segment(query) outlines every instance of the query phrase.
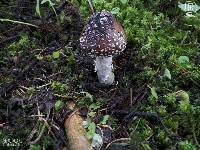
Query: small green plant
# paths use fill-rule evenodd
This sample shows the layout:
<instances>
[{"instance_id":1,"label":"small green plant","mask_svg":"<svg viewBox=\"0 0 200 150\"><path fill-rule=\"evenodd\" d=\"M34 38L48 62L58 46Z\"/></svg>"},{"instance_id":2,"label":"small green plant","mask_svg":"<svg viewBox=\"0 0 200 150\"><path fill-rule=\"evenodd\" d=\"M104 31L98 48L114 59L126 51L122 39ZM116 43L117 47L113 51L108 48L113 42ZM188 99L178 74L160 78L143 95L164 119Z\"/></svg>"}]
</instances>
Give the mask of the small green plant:
<instances>
[{"instance_id":1,"label":"small green plant","mask_svg":"<svg viewBox=\"0 0 200 150\"><path fill-rule=\"evenodd\" d=\"M55 109L57 112L61 110L61 108L64 106L64 102L60 100L57 100L55 104Z\"/></svg>"},{"instance_id":2,"label":"small green plant","mask_svg":"<svg viewBox=\"0 0 200 150\"><path fill-rule=\"evenodd\" d=\"M31 97L34 93L36 91L35 87L29 87L27 91L27 94Z\"/></svg>"},{"instance_id":3,"label":"small green plant","mask_svg":"<svg viewBox=\"0 0 200 150\"><path fill-rule=\"evenodd\" d=\"M14 56L18 53L20 53L24 50L28 50L26 49L31 47L31 43L29 38L27 34L23 34L18 42L14 42L7 47L8 50L10 55L13 56Z\"/></svg>"},{"instance_id":4,"label":"small green plant","mask_svg":"<svg viewBox=\"0 0 200 150\"><path fill-rule=\"evenodd\" d=\"M107 122L109 119L109 115L105 115L104 117L103 115L103 118L101 122L100 123L104 125L108 123Z\"/></svg>"},{"instance_id":5,"label":"small green plant","mask_svg":"<svg viewBox=\"0 0 200 150\"><path fill-rule=\"evenodd\" d=\"M187 139L186 141L182 141L178 143L178 150L197 150L197 149L193 143L188 141Z\"/></svg>"},{"instance_id":6,"label":"small green plant","mask_svg":"<svg viewBox=\"0 0 200 150\"><path fill-rule=\"evenodd\" d=\"M89 123L89 125L87 129L88 130L87 132L87 136L90 140L91 139L94 137L96 130L96 124L94 122L90 122L92 123Z\"/></svg>"},{"instance_id":7,"label":"small green plant","mask_svg":"<svg viewBox=\"0 0 200 150\"><path fill-rule=\"evenodd\" d=\"M60 51L56 51L52 53L52 56L54 59L58 59L60 56Z\"/></svg>"},{"instance_id":8,"label":"small green plant","mask_svg":"<svg viewBox=\"0 0 200 150\"><path fill-rule=\"evenodd\" d=\"M40 145L30 145L29 150L41 150L42 149Z\"/></svg>"},{"instance_id":9,"label":"small green plant","mask_svg":"<svg viewBox=\"0 0 200 150\"><path fill-rule=\"evenodd\" d=\"M52 88L56 95L57 94L63 94L68 92L69 88L67 85L68 84L64 84L62 83L57 81L53 81L51 85Z\"/></svg>"},{"instance_id":10,"label":"small green plant","mask_svg":"<svg viewBox=\"0 0 200 150\"><path fill-rule=\"evenodd\" d=\"M157 111L160 115L164 115L163 116L167 114L167 110L166 109L167 107L163 105L159 105L161 106L158 106Z\"/></svg>"},{"instance_id":11,"label":"small green plant","mask_svg":"<svg viewBox=\"0 0 200 150\"><path fill-rule=\"evenodd\" d=\"M171 80L172 79L171 75L170 70L166 68L164 74L164 76Z\"/></svg>"},{"instance_id":12,"label":"small green plant","mask_svg":"<svg viewBox=\"0 0 200 150\"><path fill-rule=\"evenodd\" d=\"M93 102L93 97L90 93L83 91L81 93L80 91L78 102L78 106L84 106L87 105L85 106L91 105L89 104Z\"/></svg>"},{"instance_id":13,"label":"small green plant","mask_svg":"<svg viewBox=\"0 0 200 150\"><path fill-rule=\"evenodd\" d=\"M158 97L155 87L151 87L153 88L149 88L151 89L151 93L150 100L153 104L154 103L158 100Z\"/></svg>"},{"instance_id":14,"label":"small green plant","mask_svg":"<svg viewBox=\"0 0 200 150\"><path fill-rule=\"evenodd\" d=\"M130 123L130 126L134 128L131 129L133 129L133 130L130 135L131 137L130 145L131 149L140 149L144 150L147 149L151 149L151 147L147 142L153 134L152 130L148 125L147 121L142 119L137 119L137 121L136 119L134 124L133 122L132 126ZM136 123L136 126L134 127L135 124Z\"/></svg>"},{"instance_id":15,"label":"small green plant","mask_svg":"<svg viewBox=\"0 0 200 150\"><path fill-rule=\"evenodd\" d=\"M90 139L97 141L101 141L100 135L97 135L96 132L96 127L98 124L105 125L106 125L109 119L109 115L106 115L102 116L102 120L98 122L94 122L94 118L98 115L100 115L96 112L103 106L104 106L104 100L102 99L98 99L89 93L84 91L83 91L79 93L78 100L78 107L87 106L88 110L87 119L87 121L84 121L83 126L85 126L86 129L87 127L87 137ZM93 139L94 138L96 139Z\"/></svg>"},{"instance_id":16,"label":"small green plant","mask_svg":"<svg viewBox=\"0 0 200 150\"><path fill-rule=\"evenodd\" d=\"M68 55L67 61L68 59L68 64L70 65L74 65L75 63L75 58L73 54L72 53L69 57Z\"/></svg>"},{"instance_id":17,"label":"small green plant","mask_svg":"<svg viewBox=\"0 0 200 150\"><path fill-rule=\"evenodd\" d=\"M161 129L158 129L158 133L156 139L157 140L159 141L160 145L163 145L170 146L171 143L172 145L172 143L171 139L170 139L165 131Z\"/></svg>"}]
</instances>

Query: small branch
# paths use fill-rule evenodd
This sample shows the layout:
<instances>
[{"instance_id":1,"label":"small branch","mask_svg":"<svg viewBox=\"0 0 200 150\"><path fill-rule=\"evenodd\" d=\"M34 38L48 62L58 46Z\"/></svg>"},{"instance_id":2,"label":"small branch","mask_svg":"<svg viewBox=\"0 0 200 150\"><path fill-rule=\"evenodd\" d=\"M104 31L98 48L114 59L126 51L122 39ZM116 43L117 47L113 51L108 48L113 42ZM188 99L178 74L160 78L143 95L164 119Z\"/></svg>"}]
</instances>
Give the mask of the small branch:
<instances>
[{"instance_id":1,"label":"small branch","mask_svg":"<svg viewBox=\"0 0 200 150\"><path fill-rule=\"evenodd\" d=\"M134 106L133 105L133 91L131 87L130 89L130 107Z\"/></svg>"},{"instance_id":2,"label":"small branch","mask_svg":"<svg viewBox=\"0 0 200 150\"><path fill-rule=\"evenodd\" d=\"M41 138L45 130L46 126L46 125L45 123L42 127L41 131L38 136L35 140L28 143L29 144L36 144Z\"/></svg>"},{"instance_id":3,"label":"small branch","mask_svg":"<svg viewBox=\"0 0 200 150\"><path fill-rule=\"evenodd\" d=\"M0 40L0 45L2 45L17 39L21 37L18 35L14 35L16 36L9 37L1 41Z\"/></svg>"},{"instance_id":4,"label":"small branch","mask_svg":"<svg viewBox=\"0 0 200 150\"><path fill-rule=\"evenodd\" d=\"M195 132L195 124L193 124L192 127L193 137L195 142L198 147L199 149L200 147L200 145L197 139Z\"/></svg>"},{"instance_id":5,"label":"small branch","mask_svg":"<svg viewBox=\"0 0 200 150\"><path fill-rule=\"evenodd\" d=\"M111 142L107 145L105 149L107 149L111 146L110 145L116 142L126 141L130 141L132 139L130 138L120 138L122 139L117 139Z\"/></svg>"},{"instance_id":6,"label":"small branch","mask_svg":"<svg viewBox=\"0 0 200 150\"><path fill-rule=\"evenodd\" d=\"M8 22L20 24L31 26L36 28L40 28L36 25L24 22L14 20L6 19L0 19L0 21L4 22Z\"/></svg>"},{"instance_id":7,"label":"small branch","mask_svg":"<svg viewBox=\"0 0 200 150\"><path fill-rule=\"evenodd\" d=\"M62 98L68 98L68 95L64 95L54 94L56 96Z\"/></svg>"},{"instance_id":8,"label":"small branch","mask_svg":"<svg viewBox=\"0 0 200 150\"><path fill-rule=\"evenodd\" d=\"M92 0L88 0L89 5L91 10L93 14L95 13L95 9L94 9Z\"/></svg>"},{"instance_id":9,"label":"small branch","mask_svg":"<svg viewBox=\"0 0 200 150\"><path fill-rule=\"evenodd\" d=\"M45 131L46 127L49 128L51 127L49 126L47 121L49 120L50 110L47 112L47 117L45 119L39 116L43 115L40 113L40 111L39 106L37 101L37 109L38 113L37 115L38 117L39 115L38 122L44 122L44 123L40 132L37 138L33 141L29 141L28 144L34 144L38 142L41 138ZM33 130L33 134L37 131L35 131ZM29 137L33 138L31 137L32 135L32 133L30 137L29 135Z\"/></svg>"},{"instance_id":10,"label":"small branch","mask_svg":"<svg viewBox=\"0 0 200 150\"><path fill-rule=\"evenodd\" d=\"M27 138L27 143L29 143L33 137L36 132L37 134L37 130L36 127L34 127L34 128L31 132L29 136ZM37 124L35 126L37 126L38 125L38 121Z\"/></svg>"},{"instance_id":11,"label":"small branch","mask_svg":"<svg viewBox=\"0 0 200 150\"><path fill-rule=\"evenodd\" d=\"M40 89L42 89L40 88L46 87L52 84L51 82L37 87L35 88Z\"/></svg>"}]
</instances>

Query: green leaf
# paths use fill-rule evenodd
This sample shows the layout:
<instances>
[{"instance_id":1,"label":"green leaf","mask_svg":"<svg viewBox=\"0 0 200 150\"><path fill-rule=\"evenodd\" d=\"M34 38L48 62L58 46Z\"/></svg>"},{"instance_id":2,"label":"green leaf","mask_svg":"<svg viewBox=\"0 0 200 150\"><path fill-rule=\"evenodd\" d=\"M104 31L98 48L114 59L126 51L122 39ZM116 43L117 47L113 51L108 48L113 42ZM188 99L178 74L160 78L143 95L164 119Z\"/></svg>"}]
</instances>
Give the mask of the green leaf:
<instances>
[{"instance_id":1,"label":"green leaf","mask_svg":"<svg viewBox=\"0 0 200 150\"><path fill-rule=\"evenodd\" d=\"M55 59L59 58L60 54L60 51L55 51L55 53L54 51L52 55L53 57Z\"/></svg>"},{"instance_id":2,"label":"green leaf","mask_svg":"<svg viewBox=\"0 0 200 150\"><path fill-rule=\"evenodd\" d=\"M119 1L123 4L125 4L129 1L127 0L121 0Z\"/></svg>"},{"instance_id":3,"label":"green leaf","mask_svg":"<svg viewBox=\"0 0 200 150\"><path fill-rule=\"evenodd\" d=\"M153 98L158 99L158 95L157 95L155 87L152 87L151 90L151 94Z\"/></svg>"},{"instance_id":4,"label":"green leaf","mask_svg":"<svg viewBox=\"0 0 200 150\"><path fill-rule=\"evenodd\" d=\"M107 122L109 118L109 115L105 115L104 117L103 115L103 121L102 119L101 124L105 125Z\"/></svg>"},{"instance_id":5,"label":"green leaf","mask_svg":"<svg viewBox=\"0 0 200 150\"><path fill-rule=\"evenodd\" d=\"M158 106L157 111L160 113L158 114L165 115L167 113L166 106L160 105L162 106Z\"/></svg>"},{"instance_id":6,"label":"green leaf","mask_svg":"<svg viewBox=\"0 0 200 150\"><path fill-rule=\"evenodd\" d=\"M59 94L63 94L67 92L69 88L67 84L63 84L63 83L57 81L53 81L51 85L51 86L54 91L54 93Z\"/></svg>"},{"instance_id":7,"label":"green leaf","mask_svg":"<svg viewBox=\"0 0 200 150\"><path fill-rule=\"evenodd\" d=\"M90 93L86 92L80 92L80 94L84 94L86 96L84 97L90 99L91 102L93 102L93 97Z\"/></svg>"},{"instance_id":8,"label":"green leaf","mask_svg":"<svg viewBox=\"0 0 200 150\"><path fill-rule=\"evenodd\" d=\"M97 113L92 111L88 113L88 116L93 117L91 118L95 117L96 114Z\"/></svg>"},{"instance_id":9,"label":"green leaf","mask_svg":"<svg viewBox=\"0 0 200 150\"><path fill-rule=\"evenodd\" d=\"M94 122L91 122L89 125L88 129L87 136L89 139L92 139L95 134L96 128L96 126Z\"/></svg>"},{"instance_id":10,"label":"green leaf","mask_svg":"<svg viewBox=\"0 0 200 150\"><path fill-rule=\"evenodd\" d=\"M41 55L35 55L38 60L43 60L43 56Z\"/></svg>"},{"instance_id":11,"label":"green leaf","mask_svg":"<svg viewBox=\"0 0 200 150\"><path fill-rule=\"evenodd\" d=\"M36 12L41 18L40 9L40 4L39 0L37 0L36 7Z\"/></svg>"},{"instance_id":12,"label":"green leaf","mask_svg":"<svg viewBox=\"0 0 200 150\"><path fill-rule=\"evenodd\" d=\"M180 110L183 112L188 112L189 109L190 111L191 106L190 101L180 101L179 106Z\"/></svg>"},{"instance_id":13,"label":"green leaf","mask_svg":"<svg viewBox=\"0 0 200 150\"><path fill-rule=\"evenodd\" d=\"M164 76L171 80L171 74L169 70L169 69L166 68L164 74Z\"/></svg>"},{"instance_id":14,"label":"green leaf","mask_svg":"<svg viewBox=\"0 0 200 150\"><path fill-rule=\"evenodd\" d=\"M59 101L56 101L55 106L55 110L58 111L64 106L64 104L61 100L57 100Z\"/></svg>"},{"instance_id":15,"label":"green leaf","mask_svg":"<svg viewBox=\"0 0 200 150\"><path fill-rule=\"evenodd\" d=\"M189 62L189 57L187 56L181 56L178 58L178 62L181 63L185 63Z\"/></svg>"},{"instance_id":16,"label":"green leaf","mask_svg":"<svg viewBox=\"0 0 200 150\"><path fill-rule=\"evenodd\" d=\"M187 140L183 141L178 142L178 150L197 150L196 146L191 142Z\"/></svg>"},{"instance_id":17,"label":"green leaf","mask_svg":"<svg viewBox=\"0 0 200 150\"><path fill-rule=\"evenodd\" d=\"M36 90L34 86L30 87L29 87L27 91L27 94L30 96L32 96L35 91Z\"/></svg>"},{"instance_id":18,"label":"green leaf","mask_svg":"<svg viewBox=\"0 0 200 150\"><path fill-rule=\"evenodd\" d=\"M75 59L74 55L70 55L67 59L69 64L72 65L76 64L75 63Z\"/></svg>"},{"instance_id":19,"label":"green leaf","mask_svg":"<svg viewBox=\"0 0 200 150\"><path fill-rule=\"evenodd\" d=\"M95 110L101 107L95 103L93 103L89 106L90 110Z\"/></svg>"},{"instance_id":20,"label":"green leaf","mask_svg":"<svg viewBox=\"0 0 200 150\"><path fill-rule=\"evenodd\" d=\"M40 145L30 145L29 149L27 150L41 150L41 149Z\"/></svg>"},{"instance_id":21,"label":"green leaf","mask_svg":"<svg viewBox=\"0 0 200 150\"><path fill-rule=\"evenodd\" d=\"M118 14L120 10L120 8L118 7L116 7L112 9L111 12L113 14Z\"/></svg>"}]
</instances>

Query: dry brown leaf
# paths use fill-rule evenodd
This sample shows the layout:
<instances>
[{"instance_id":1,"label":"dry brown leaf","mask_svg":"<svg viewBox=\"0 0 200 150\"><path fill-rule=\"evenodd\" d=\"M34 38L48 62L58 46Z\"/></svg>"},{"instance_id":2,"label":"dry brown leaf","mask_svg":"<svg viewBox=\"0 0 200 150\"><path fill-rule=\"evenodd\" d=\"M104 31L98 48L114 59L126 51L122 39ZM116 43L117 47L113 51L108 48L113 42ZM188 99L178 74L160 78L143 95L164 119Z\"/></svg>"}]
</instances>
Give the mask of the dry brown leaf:
<instances>
[{"instance_id":1,"label":"dry brown leaf","mask_svg":"<svg viewBox=\"0 0 200 150\"><path fill-rule=\"evenodd\" d=\"M93 150L93 149L89 140L86 136L87 132L86 131L82 126L83 120L80 116L78 111L76 110L70 115L68 119L66 119L64 124L66 133L68 138L70 150ZM72 103L71 103L67 105L71 108L73 108L74 104Z\"/></svg>"}]
</instances>

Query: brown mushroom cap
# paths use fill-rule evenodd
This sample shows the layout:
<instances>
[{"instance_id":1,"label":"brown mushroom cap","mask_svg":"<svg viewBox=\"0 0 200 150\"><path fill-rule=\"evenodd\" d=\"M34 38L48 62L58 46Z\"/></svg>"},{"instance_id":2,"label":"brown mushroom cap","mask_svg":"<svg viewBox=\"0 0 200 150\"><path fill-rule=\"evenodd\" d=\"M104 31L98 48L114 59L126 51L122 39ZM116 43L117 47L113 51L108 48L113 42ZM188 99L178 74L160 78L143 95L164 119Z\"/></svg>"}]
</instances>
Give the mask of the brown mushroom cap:
<instances>
[{"instance_id":1,"label":"brown mushroom cap","mask_svg":"<svg viewBox=\"0 0 200 150\"><path fill-rule=\"evenodd\" d=\"M97 12L91 16L88 23L84 29L84 30L80 38L80 47L82 52L89 55L100 56L107 56L116 55L123 51L125 49L126 45L126 40L124 31L121 25L120 24L112 14L104 10L100 11L102 12Z\"/></svg>"}]
</instances>

